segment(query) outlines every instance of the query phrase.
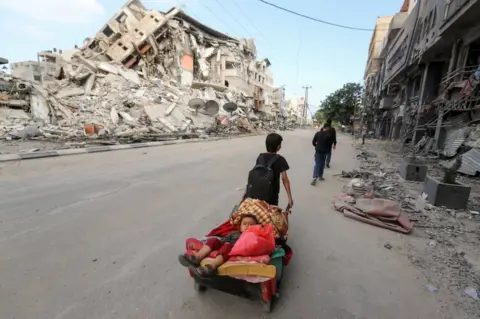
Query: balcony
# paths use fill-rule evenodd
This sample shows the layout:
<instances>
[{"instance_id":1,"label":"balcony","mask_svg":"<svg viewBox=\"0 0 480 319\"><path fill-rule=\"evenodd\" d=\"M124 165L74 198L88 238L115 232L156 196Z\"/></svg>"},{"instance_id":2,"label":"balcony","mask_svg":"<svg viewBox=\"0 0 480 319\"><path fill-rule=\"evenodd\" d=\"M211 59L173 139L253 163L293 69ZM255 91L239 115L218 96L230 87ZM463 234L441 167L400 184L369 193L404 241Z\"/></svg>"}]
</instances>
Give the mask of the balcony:
<instances>
[{"instance_id":1,"label":"balcony","mask_svg":"<svg viewBox=\"0 0 480 319\"><path fill-rule=\"evenodd\" d=\"M480 11L480 0L446 0L444 10L441 14L443 18L443 23L440 27L439 31L439 35L444 37L446 36L450 37L455 37L457 32L461 29L466 29L477 24Z\"/></svg>"},{"instance_id":2,"label":"balcony","mask_svg":"<svg viewBox=\"0 0 480 319\"><path fill-rule=\"evenodd\" d=\"M442 87L447 87L453 82L460 82L465 80L479 68L479 65L474 65L476 66L463 67L453 71L442 78L440 85Z\"/></svg>"},{"instance_id":3,"label":"balcony","mask_svg":"<svg viewBox=\"0 0 480 319\"><path fill-rule=\"evenodd\" d=\"M445 21L449 20L455 16L457 12L459 12L463 6L464 6L469 2L474 2L476 1L466 0L446 0L445 6L444 17Z\"/></svg>"},{"instance_id":4,"label":"balcony","mask_svg":"<svg viewBox=\"0 0 480 319\"><path fill-rule=\"evenodd\" d=\"M469 111L475 109L480 103L479 88L478 81L474 75L475 72L479 69L479 65L471 66L460 68L446 75L442 80L440 87L442 93L435 102L443 104L443 108L446 110L457 111Z\"/></svg>"}]
</instances>

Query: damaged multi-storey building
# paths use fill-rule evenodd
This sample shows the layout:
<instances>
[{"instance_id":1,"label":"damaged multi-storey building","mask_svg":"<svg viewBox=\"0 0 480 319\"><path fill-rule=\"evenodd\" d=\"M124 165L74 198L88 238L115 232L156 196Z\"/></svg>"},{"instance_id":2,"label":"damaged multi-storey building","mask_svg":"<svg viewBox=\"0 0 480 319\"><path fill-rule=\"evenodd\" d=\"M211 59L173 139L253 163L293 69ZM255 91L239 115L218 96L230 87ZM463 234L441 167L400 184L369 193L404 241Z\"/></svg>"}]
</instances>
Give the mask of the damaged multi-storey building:
<instances>
[{"instance_id":1,"label":"damaged multi-storey building","mask_svg":"<svg viewBox=\"0 0 480 319\"><path fill-rule=\"evenodd\" d=\"M202 86L199 82L205 81L211 84L216 84L221 87L232 89L250 99L256 109L260 110L270 99L267 80L269 73L270 61L266 59L261 61L256 61L257 53L254 39L236 39L202 24L191 17L178 8L174 8L165 13L154 10L149 11L137 0L131 0L126 3L95 36L87 42L81 54L86 58L94 60L122 63L126 68L137 68L145 74L162 76L167 75L185 85Z\"/></svg>"},{"instance_id":2,"label":"damaged multi-storey building","mask_svg":"<svg viewBox=\"0 0 480 319\"><path fill-rule=\"evenodd\" d=\"M213 29L197 21L178 8L173 8L167 12L148 10L137 0L129 0L92 38L86 38L82 47L70 51L52 50L39 53L37 61L13 63L11 75L2 80L10 89L3 90L0 104L11 108L21 106L23 113L0 110L0 124L4 134L24 137L21 131L27 127L36 134L64 136L70 137L93 133L101 135L127 136L151 133L173 133L198 131L207 132L213 128L225 131L246 130L274 125L281 103L273 98L275 90L269 59L258 60L254 39L237 39ZM13 90L20 83L24 91Z\"/></svg>"},{"instance_id":3,"label":"damaged multi-storey building","mask_svg":"<svg viewBox=\"0 0 480 319\"><path fill-rule=\"evenodd\" d=\"M449 158L463 153L461 171L472 176L480 172L480 145L479 138L480 108L480 72L480 23L477 18L480 11L480 0L440 0L436 1L420 0L406 0L399 13L392 17L386 34L382 35L384 39L380 53L369 54L369 60L377 59L381 66L373 70L368 67L365 76L365 104L370 113L369 124L378 138L401 138L406 142L412 141L416 146L416 150L427 153L433 151ZM377 25L376 31L385 27Z\"/></svg>"}]
</instances>

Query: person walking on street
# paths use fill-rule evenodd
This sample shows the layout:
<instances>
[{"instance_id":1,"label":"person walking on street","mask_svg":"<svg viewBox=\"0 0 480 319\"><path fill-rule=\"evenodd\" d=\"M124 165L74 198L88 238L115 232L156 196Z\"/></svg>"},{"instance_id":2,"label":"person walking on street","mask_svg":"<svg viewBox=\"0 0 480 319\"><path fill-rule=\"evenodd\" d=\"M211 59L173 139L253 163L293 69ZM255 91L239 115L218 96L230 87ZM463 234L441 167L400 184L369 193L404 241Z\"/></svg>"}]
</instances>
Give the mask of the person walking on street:
<instances>
[{"instance_id":1,"label":"person walking on street","mask_svg":"<svg viewBox=\"0 0 480 319\"><path fill-rule=\"evenodd\" d=\"M365 125L363 125L361 135L362 133L362 145L366 144L365 143L365 139L367 135L367 126Z\"/></svg>"},{"instance_id":2,"label":"person walking on street","mask_svg":"<svg viewBox=\"0 0 480 319\"><path fill-rule=\"evenodd\" d=\"M331 126L332 122L332 120L331 119L327 119L326 123L329 125L333 139L333 146L327 154L326 159L326 168L330 168L330 165L332 153L332 149L334 150L336 149L337 141L336 136L336 132L335 128Z\"/></svg>"},{"instance_id":3,"label":"person walking on street","mask_svg":"<svg viewBox=\"0 0 480 319\"><path fill-rule=\"evenodd\" d=\"M323 175L327 154L331 151L333 144L334 139L332 133L331 126L328 122L313 136L312 144L315 148L315 162L313 175L313 179L310 185L315 185L317 180L324 181Z\"/></svg>"}]
</instances>

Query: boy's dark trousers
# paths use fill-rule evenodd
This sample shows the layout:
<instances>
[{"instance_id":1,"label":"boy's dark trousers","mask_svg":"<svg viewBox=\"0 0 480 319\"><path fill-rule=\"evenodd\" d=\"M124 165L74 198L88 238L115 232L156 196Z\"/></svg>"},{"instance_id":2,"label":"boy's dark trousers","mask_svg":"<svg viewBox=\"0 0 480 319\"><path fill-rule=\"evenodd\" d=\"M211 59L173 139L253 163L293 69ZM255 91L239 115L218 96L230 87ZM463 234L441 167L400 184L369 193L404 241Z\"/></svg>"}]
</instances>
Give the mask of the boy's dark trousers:
<instances>
[{"instance_id":1,"label":"boy's dark trousers","mask_svg":"<svg viewBox=\"0 0 480 319\"><path fill-rule=\"evenodd\" d=\"M315 163L313 175L313 178L323 178L324 169L325 165L326 158L327 156L327 152L321 152L323 153L315 152L314 159L315 159Z\"/></svg>"},{"instance_id":2,"label":"boy's dark trousers","mask_svg":"<svg viewBox=\"0 0 480 319\"><path fill-rule=\"evenodd\" d=\"M329 166L331 161L332 151L331 149L327 154L326 157L326 163L325 163L328 168Z\"/></svg>"}]
</instances>

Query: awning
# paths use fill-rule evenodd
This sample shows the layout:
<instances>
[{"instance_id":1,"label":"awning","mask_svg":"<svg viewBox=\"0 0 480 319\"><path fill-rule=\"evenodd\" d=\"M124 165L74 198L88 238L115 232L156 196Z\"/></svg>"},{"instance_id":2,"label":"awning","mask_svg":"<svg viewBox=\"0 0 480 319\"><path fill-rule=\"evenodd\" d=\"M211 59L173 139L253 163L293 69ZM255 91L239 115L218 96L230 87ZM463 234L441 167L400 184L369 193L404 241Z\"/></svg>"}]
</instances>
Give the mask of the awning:
<instances>
[{"instance_id":1,"label":"awning","mask_svg":"<svg viewBox=\"0 0 480 319\"><path fill-rule=\"evenodd\" d=\"M9 62L7 59L0 57L0 65L4 64L8 64Z\"/></svg>"}]
</instances>

